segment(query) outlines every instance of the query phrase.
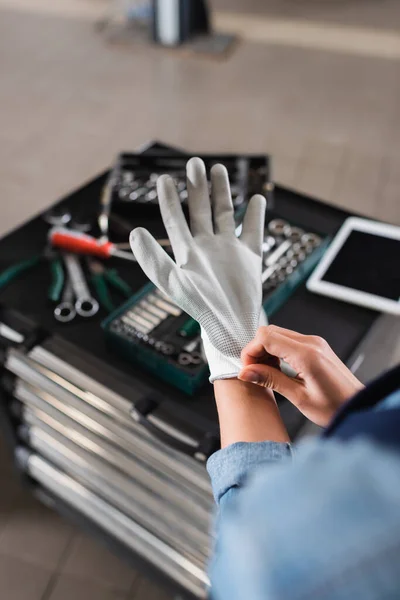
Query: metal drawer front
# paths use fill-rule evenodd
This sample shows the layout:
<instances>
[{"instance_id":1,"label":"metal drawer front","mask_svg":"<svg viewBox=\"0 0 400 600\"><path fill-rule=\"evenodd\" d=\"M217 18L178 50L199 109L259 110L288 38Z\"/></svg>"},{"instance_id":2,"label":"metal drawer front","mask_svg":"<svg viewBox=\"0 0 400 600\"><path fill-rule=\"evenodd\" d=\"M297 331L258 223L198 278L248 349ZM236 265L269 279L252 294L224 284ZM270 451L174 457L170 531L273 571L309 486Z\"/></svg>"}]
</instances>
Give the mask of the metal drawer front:
<instances>
[{"instance_id":1,"label":"metal drawer front","mask_svg":"<svg viewBox=\"0 0 400 600\"><path fill-rule=\"evenodd\" d=\"M64 381L74 385L68 387L75 391L79 390L81 397L98 408L116 419L129 426L133 424L131 413L132 403L126 398L116 393L80 371L44 348L37 346L31 350L28 356L42 366L61 377ZM177 439L195 448L197 447L197 441L168 424L162 423L153 415L148 418L162 429ZM202 477L204 474L204 469L194 460L194 468ZM190 466L193 461L189 458L184 455L184 459ZM150 435L148 431L144 432L140 426L135 426L146 435Z\"/></svg>"},{"instance_id":2,"label":"metal drawer front","mask_svg":"<svg viewBox=\"0 0 400 600\"><path fill-rule=\"evenodd\" d=\"M42 423L36 415L27 411L24 422L31 424L28 428L29 442L31 447L44 457L94 492L163 540L177 550L192 560L199 566L204 568L208 553L208 534L198 529L172 506L159 498L138 486L100 460L95 458Z\"/></svg>"},{"instance_id":3,"label":"metal drawer front","mask_svg":"<svg viewBox=\"0 0 400 600\"><path fill-rule=\"evenodd\" d=\"M186 490L182 485L181 479L174 476L168 477L166 473L155 469L136 458L135 452L133 452L130 461L125 452L125 456L121 455L119 468L123 467L130 473L135 480L152 492L163 497L166 501L177 504L183 512L191 515L193 519L197 519L204 523L206 529L211 507L207 501L190 487ZM15 391L15 397L28 405L42 410L50 414L55 421L60 421L56 411L50 412L46 406L55 407L68 417L71 412L71 407L67 407L57 400L42 392L29 386L22 382L18 382ZM75 410L73 415L78 422L82 422L86 425L86 415ZM131 451L132 441L130 439L119 443L120 449L126 448ZM73 438L79 438L81 443L91 446L85 442L86 435L85 430L82 435L77 431ZM118 448L112 447L113 453L107 458L110 459ZM97 429L99 424L95 423L96 427L92 429ZM171 481L175 484L172 488Z\"/></svg>"},{"instance_id":4,"label":"metal drawer front","mask_svg":"<svg viewBox=\"0 0 400 600\"><path fill-rule=\"evenodd\" d=\"M135 433L138 438L146 448L146 453L168 466L177 470L184 475L187 480L210 494L210 485L206 471L198 462L169 447L153 437L130 417L131 402L120 396L81 373L42 348L38 347L31 351L31 355L39 356L42 362L38 362L16 350L10 349L5 363L5 367L23 380L53 395L67 404L72 403L73 398L83 401L89 409L95 409L92 415L101 415L108 418L105 422L112 422L131 433ZM55 363L58 369L62 363L62 373L71 371L70 378L76 378L77 382L72 383L43 364L48 360L49 365ZM99 396L84 387L89 383L94 392L101 392L104 396Z\"/></svg>"},{"instance_id":5,"label":"metal drawer front","mask_svg":"<svg viewBox=\"0 0 400 600\"><path fill-rule=\"evenodd\" d=\"M62 473L51 465L44 459L32 453L28 458L22 458L26 461L28 473L44 487L82 513L90 520L96 523L106 531L168 575L190 592L200 598L207 598L206 588L210 584L205 572L191 561L126 516L70 477Z\"/></svg>"},{"instance_id":6,"label":"metal drawer front","mask_svg":"<svg viewBox=\"0 0 400 600\"><path fill-rule=\"evenodd\" d=\"M192 460L169 448L143 432L142 428L132 423L127 427L111 418L79 397L53 381L45 373L38 369L44 369L23 355L12 350L6 361L6 368L31 385L39 397L77 421L83 426L122 448L126 448L130 452L162 472L176 477L186 489L195 490L212 506L212 499L209 481L205 469ZM17 382L15 395L18 396L22 382Z\"/></svg>"}]
</instances>

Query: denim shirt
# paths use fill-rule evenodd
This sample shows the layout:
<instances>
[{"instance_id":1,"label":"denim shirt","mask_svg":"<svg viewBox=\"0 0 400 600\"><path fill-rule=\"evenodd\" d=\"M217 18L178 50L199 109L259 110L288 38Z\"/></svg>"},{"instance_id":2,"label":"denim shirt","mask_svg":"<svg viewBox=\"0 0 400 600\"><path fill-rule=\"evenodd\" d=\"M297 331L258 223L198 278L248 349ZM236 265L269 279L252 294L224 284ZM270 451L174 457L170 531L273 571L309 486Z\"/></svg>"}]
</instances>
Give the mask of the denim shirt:
<instances>
[{"instance_id":1,"label":"denim shirt","mask_svg":"<svg viewBox=\"0 0 400 600\"><path fill-rule=\"evenodd\" d=\"M210 475L218 511L214 557L210 566L213 600L383 600L400 599L400 452L379 446L366 438L358 438L346 444L333 438L309 440L295 450L288 444L271 442L251 443L236 443L210 456L207 467ZM400 406L400 391L396 391L372 409L383 410Z\"/></svg>"}]
</instances>

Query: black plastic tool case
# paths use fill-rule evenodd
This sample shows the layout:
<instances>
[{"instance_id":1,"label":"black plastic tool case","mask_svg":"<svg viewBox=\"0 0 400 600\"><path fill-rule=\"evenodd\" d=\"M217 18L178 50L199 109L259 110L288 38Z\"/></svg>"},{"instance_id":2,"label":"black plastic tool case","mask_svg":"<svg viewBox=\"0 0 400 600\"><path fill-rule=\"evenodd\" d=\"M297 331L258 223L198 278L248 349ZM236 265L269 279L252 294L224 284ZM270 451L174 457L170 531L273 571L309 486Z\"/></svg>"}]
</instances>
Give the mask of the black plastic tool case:
<instances>
[{"instance_id":1,"label":"black plastic tool case","mask_svg":"<svg viewBox=\"0 0 400 600\"><path fill-rule=\"evenodd\" d=\"M206 577L202 575L207 553L200 560L190 545L190 534L183 542L182 561L189 560L190 582L175 565L182 559L172 553L165 562L145 547L132 549L126 536L114 533L117 529L103 527L100 516L94 520L75 504L40 482L39 471L49 467L36 464L41 447L47 455L56 448L58 441L51 450L47 436L52 417L31 405L29 393L37 384L31 362L48 355L82 373L94 397L102 391L118 404L115 414L119 424L128 427L132 418L132 435L147 447L172 458L168 468L175 469L180 494L187 486L189 499L199 497L205 512L211 512L212 504L201 459L218 446L217 421L211 385L207 384L196 396L190 398L169 385L156 380L136 367L107 353L100 324L105 315L101 310L95 318L62 325L53 320L52 309L46 299L50 278L50 270L44 263L16 280L0 292L0 321L25 334L23 348L15 348L5 339L1 340L3 366L0 393L0 420L8 441L16 454L16 464L24 480L41 499L100 538L116 552L136 566L145 570L164 585L189 597L203 597ZM273 323L304 333L310 333L323 336L343 360L347 359L369 329L377 315L371 311L309 293L303 284L273 318ZM331 235L336 232L348 213L278 186L275 191L275 213L307 229ZM0 270L41 251L44 246L48 225L38 216L0 240ZM60 202L73 211L95 211L106 172ZM146 283L146 278L138 266L127 261L112 259L111 263L136 291ZM286 400L279 399L281 410L291 435L295 436L305 420ZM137 225L150 226L156 235L162 235L162 225L155 228L137 213ZM182 480L184 471L191 480L191 469L196 490L189 489L187 482ZM192 533L201 555L203 540L197 530ZM150 155L153 149L168 151L166 146L150 144L145 151ZM173 507L175 499L168 501L168 487L164 496L165 507ZM137 492L142 498L144 489L152 497L152 488L146 485ZM135 505L135 489L130 487L130 498ZM113 445L117 457L123 444ZM160 544L168 544L169 529ZM200 511L197 517L201 527L205 528ZM51 394L56 383L47 382ZM114 419L108 404L107 418ZM66 458L60 454L59 467ZM42 376L50 377L43 366ZM103 493L102 500L113 501ZM79 472L70 474L79 480ZM93 480L93 489L101 484ZM164 523L160 522L160 530L164 531ZM116 442L110 438L105 444ZM66 415L65 422L71 424Z\"/></svg>"}]
</instances>

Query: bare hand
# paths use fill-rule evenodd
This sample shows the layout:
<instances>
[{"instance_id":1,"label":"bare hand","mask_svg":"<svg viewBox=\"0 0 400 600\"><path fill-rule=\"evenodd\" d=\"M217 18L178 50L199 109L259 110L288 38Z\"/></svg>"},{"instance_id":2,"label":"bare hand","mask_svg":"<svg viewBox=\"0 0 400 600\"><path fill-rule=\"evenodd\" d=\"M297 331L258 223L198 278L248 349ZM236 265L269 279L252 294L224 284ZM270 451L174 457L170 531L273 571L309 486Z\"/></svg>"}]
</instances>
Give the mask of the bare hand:
<instances>
[{"instance_id":1,"label":"bare hand","mask_svg":"<svg viewBox=\"0 0 400 600\"><path fill-rule=\"evenodd\" d=\"M258 329L255 339L244 348L241 356L244 367L239 375L239 379L272 389L286 397L292 403L309 419L320 426L326 426L330 421L340 406L356 393L363 388L362 384L338 358L324 339L316 336L308 336L271 325ZM278 356L295 370L297 377L291 378L280 371Z\"/></svg>"}]
</instances>

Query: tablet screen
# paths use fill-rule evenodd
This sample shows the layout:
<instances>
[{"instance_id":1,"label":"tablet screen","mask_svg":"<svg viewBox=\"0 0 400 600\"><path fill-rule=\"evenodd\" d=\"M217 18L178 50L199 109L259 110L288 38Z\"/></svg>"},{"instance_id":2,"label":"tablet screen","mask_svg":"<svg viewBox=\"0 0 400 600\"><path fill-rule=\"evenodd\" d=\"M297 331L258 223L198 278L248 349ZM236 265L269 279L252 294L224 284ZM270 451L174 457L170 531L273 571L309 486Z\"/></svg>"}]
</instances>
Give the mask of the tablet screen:
<instances>
[{"instance_id":1,"label":"tablet screen","mask_svg":"<svg viewBox=\"0 0 400 600\"><path fill-rule=\"evenodd\" d=\"M368 293L391 300L398 301L400 297L400 240L385 237L370 233L353 230L348 237L323 276L321 280L363 292Z\"/></svg>"}]
</instances>

